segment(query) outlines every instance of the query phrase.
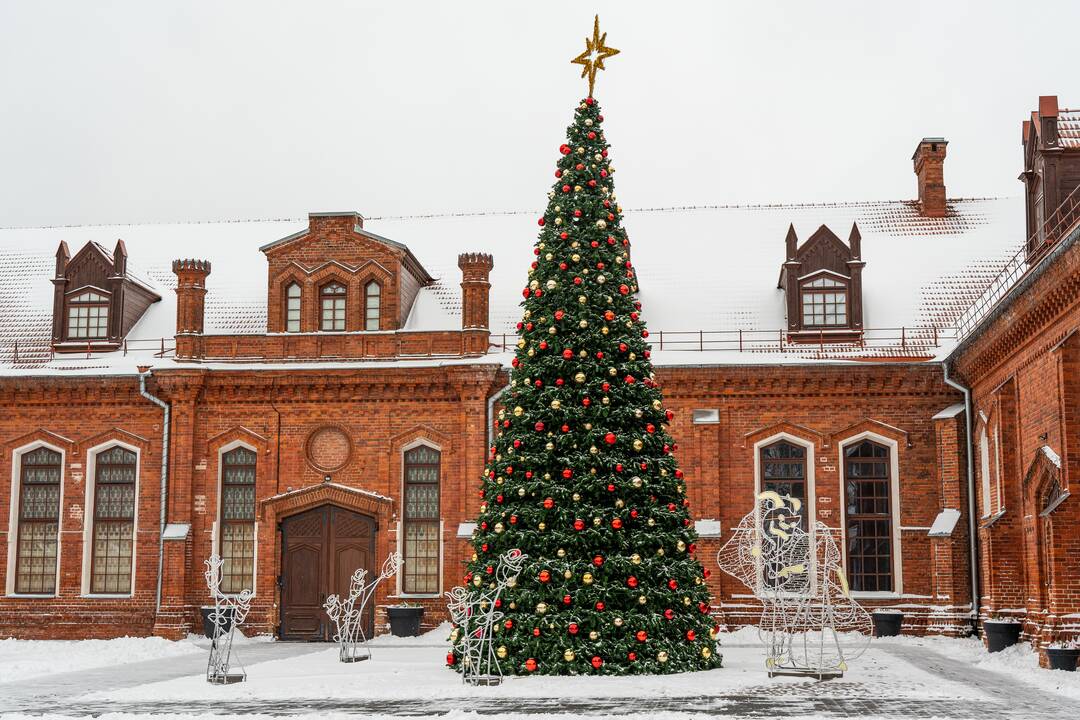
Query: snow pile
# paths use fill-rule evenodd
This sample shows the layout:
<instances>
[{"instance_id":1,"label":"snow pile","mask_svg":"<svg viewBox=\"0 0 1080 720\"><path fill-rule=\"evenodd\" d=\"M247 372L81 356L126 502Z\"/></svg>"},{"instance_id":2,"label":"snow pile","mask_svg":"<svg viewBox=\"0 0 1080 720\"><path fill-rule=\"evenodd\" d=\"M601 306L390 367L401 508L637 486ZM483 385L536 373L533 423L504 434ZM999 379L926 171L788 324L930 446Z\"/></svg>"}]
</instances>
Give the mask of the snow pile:
<instances>
[{"instance_id":1,"label":"snow pile","mask_svg":"<svg viewBox=\"0 0 1080 720\"><path fill-rule=\"evenodd\" d=\"M49 675L101 667L173 657L205 651L190 640L175 642L156 637L123 637L107 640L91 640L73 641L0 639L0 684Z\"/></svg>"}]
</instances>

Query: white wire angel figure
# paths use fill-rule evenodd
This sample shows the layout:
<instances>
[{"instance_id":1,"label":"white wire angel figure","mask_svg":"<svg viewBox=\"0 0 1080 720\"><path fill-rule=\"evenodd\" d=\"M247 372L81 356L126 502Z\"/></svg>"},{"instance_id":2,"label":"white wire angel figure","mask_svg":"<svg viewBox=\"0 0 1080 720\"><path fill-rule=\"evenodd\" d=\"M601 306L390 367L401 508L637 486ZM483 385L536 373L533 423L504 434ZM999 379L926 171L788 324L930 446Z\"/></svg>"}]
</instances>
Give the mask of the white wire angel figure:
<instances>
[{"instance_id":1,"label":"white wire angel figure","mask_svg":"<svg viewBox=\"0 0 1080 720\"><path fill-rule=\"evenodd\" d=\"M229 684L246 681L246 672L234 654L232 648L236 629L245 621L250 609L253 592L247 588L234 595L226 595L220 591L222 560L218 555L211 555L204 563L206 567L204 574L207 586L214 601L214 608L208 617L213 626L210 653L207 668L207 681L213 684ZM239 672L233 672L231 666L234 661L239 667Z\"/></svg>"},{"instance_id":2,"label":"white wire angel figure","mask_svg":"<svg viewBox=\"0 0 1080 720\"><path fill-rule=\"evenodd\" d=\"M862 654L868 644L871 627L870 616L850 595L840 551L828 526L817 521L807 533L803 520L801 500L766 490L759 494L753 511L747 514L717 555L717 562L723 571L744 583L763 604L758 634L767 648L766 664L770 677L779 674L809 675L821 678L841 676L847 668L847 663Z\"/></svg>"},{"instance_id":3,"label":"white wire angel figure","mask_svg":"<svg viewBox=\"0 0 1080 720\"><path fill-rule=\"evenodd\" d=\"M401 566L402 560L400 553L393 552L385 560L379 575L369 582L366 568L359 568L352 573L348 597L344 599L335 594L325 598L324 607L328 616L335 625L334 641L339 644L339 661L349 663L370 659L371 654L363 627L364 612L378 585L383 581L397 574Z\"/></svg>"},{"instance_id":4,"label":"white wire angel figure","mask_svg":"<svg viewBox=\"0 0 1080 720\"><path fill-rule=\"evenodd\" d=\"M514 586L528 556L516 548L501 555L495 565L494 578L484 587L473 589L466 587L456 587L445 594L452 621L456 627L450 640L462 655L462 677L464 683L475 685L496 685L502 682L503 676L498 656L493 640L493 627L503 618L504 613L498 609L498 600L506 589Z\"/></svg>"}]
</instances>

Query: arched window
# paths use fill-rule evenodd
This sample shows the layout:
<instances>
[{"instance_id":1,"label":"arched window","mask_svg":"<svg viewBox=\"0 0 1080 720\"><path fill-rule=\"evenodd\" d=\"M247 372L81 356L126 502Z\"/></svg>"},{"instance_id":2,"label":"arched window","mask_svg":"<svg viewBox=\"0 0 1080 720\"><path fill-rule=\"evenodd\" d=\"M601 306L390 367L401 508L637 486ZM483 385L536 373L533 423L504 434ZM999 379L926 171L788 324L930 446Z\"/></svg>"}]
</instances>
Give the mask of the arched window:
<instances>
[{"instance_id":1,"label":"arched window","mask_svg":"<svg viewBox=\"0 0 1080 720\"><path fill-rule=\"evenodd\" d=\"M220 522L220 534L219 545L222 564L221 591L227 593L238 593L245 589L253 589L255 546L255 489L257 462L257 453L247 447L239 446L222 454Z\"/></svg>"},{"instance_id":2,"label":"arched window","mask_svg":"<svg viewBox=\"0 0 1080 720\"><path fill-rule=\"evenodd\" d=\"M991 511L991 501L990 452L988 436L985 427L980 432L978 441L980 462L980 474L982 501L982 513L984 517L989 515Z\"/></svg>"},{"instance_id":3,"label":"arched window","mask_svg":"<svg viewBox=\"0 0 1080 720\"><path fill-rule=\"evenodd\" d=\"M802 503L801 524L804 529L808 528L807 516L811 510L807 505L807 455L805 447L784 440L780 440L760 449L761 491L774 491L781 495L799 499Z\"/></svg>"},{"instance_id":4,"label":"arched window","mask_svg":"<svg viewBox=\"0 0 1080 720\"><path fill-rule=\"evenodd\" d=\"M370 331L380 330L381 290L380 285L374 281L370 281L365 287L365 330Z\"/></svg>"},{"instance_id":5,"label":"arched window","mask_svg":"<svg viewBox=\"0 0 1080 720\"><path fill-rule=\"evenodd\" d=\"M286 289L285 298L285 331L293 333L301 331L301 288L299 284L294 282L289 284Z\"/></svg>"},{"instance_id":6,"label":"arched window","mask_svg":"<svg viewBox=\"0 0 1080 720\"><path fill-rule=\"evenodd\" d=\"M322 287L320 292L321 312L321 319L320 328L324 331L344 331L346 327L346 287L339 283L333 282Z\"/></svg>"},{"instance_id":7,"label":"arched window","mask_svg":"<svg viewBox=\"0 0 1080 720\"><path fill-rule=\"evenodd\" d=\"M889 447L868 440L864 440L844 447L844 458L848 579L852 591L889 592L894 590L893 562L892 505L890 467L891 461Z\"/></svg>"},{"instance_id":8,"label":"arched window","mask_svg":"<svg viewBox=\"0 0 1080 720\"><path fill-rule=\"evenodd\" d=\"M126 448L115 446L96 455L94 473L93 529L90 592L103 594L130 593L132 589L132 568L136 503L136 454Z\"/></svg>"},{"instance_id":9,"label":"arched window","mask_svg":"<svg viewBox=\"0 0 1080 720\"><path fill-rule=\"evenodd\" d=\"M820 277L801 284L802 322L803 328L835 328L848 326L847 291L846 284L829 277Z\"/></svg>"},{"instance_id":10,"label":"arched window","mask_svg":"<svg viewBox=\"0 0 1080 720\"><path fill-rule=\"evenodd\" d=\"M68 299L68 330L67 335L69 339L105 339L108 335L109 298L95 291L86 291Z\"/></svg>"},{"instance_id":11,"label":"arched window","mask_svg":"<svg viewBox=\"0 0 1080 720\"><path fill-rule=\"evenodd\" d=\"M402 591L406 593L433 594L439 592L440 464L441 453L433 448L421 445L406 451L404 457L404 557Z\"/></svg>"},{"instance_id":12,"label":"arched window","mask_svg":"<svg viewBox=\"0 0 1080 720\"><path fill-rule=\"evenodd\" d=\"M61 491L61 453L46 447L39 447L20 456L18 528L14 589L16 593L39 594L54 594L56 589Z\"/></svg>"}]
</instances>

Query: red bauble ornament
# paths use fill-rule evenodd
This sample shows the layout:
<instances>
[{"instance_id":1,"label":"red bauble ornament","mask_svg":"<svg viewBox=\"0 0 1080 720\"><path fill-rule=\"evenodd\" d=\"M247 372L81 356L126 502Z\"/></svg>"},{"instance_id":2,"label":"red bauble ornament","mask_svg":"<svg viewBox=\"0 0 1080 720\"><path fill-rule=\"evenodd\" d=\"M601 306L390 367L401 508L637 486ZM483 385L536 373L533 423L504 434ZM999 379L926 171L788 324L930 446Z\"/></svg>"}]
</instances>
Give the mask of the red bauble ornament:
<instances>
[{"instance_id":1,"label":"red bauble ornament","mask_svg":"<svg viewBox=\"0 0 1080 720\"><path fill-rule=\"evenodd\" d=\"M627 656L628 660L632 662L636 661L637 657L635 652L629 652Z\"/></svg>"},{"instance_id":2,"label":"red bauble ornament","mask_svg":"<svg viewBox=\"0 0 1080 720\"><path fill-rule=\"evenodd\" d=\"M638 630L635 636L639 642L645 642L647 639L647 633L643 630Z\"/></svg>"},{"instance_id":3,"label":"red bauble ornament","mask_svg":"<svg viewBox=\"0 0 1080 720\"><path fill-rule=\"evenodd\" d=\"M539 421L535 423L534 428L536 432L542 432L544 429L544 423L541 421Z\"/></svg>"},{"instance_id":4,"label":"red bauble ornament","mask_svg":"<svg viewBox=\"0 0 1080 720\"><path fill-rule=\"evenodd\" d=\"M616 517L612 520L611 524L612 528L617 529L622 529L623 523L621 519Z\"/></svg>"},{"instance_id":5,"label":"red bauble ornament","mask_svg":"<svg viewBox=\"0 0 1080 720\"><path fill-rule=\"evenodd\" d=\"M536 659L530 658L525 661L525 669L530 672L534 672L537 668L537 664Z\"/></svg>"},{"instance_id":6,"label":"red bauble ornament","mask_svg":"<svg viewBox=\"0 0 1080 720\"><path fill-rule=\"evenodd\" d=\"M535 637L539 637L541 633L541 632L539 627L535 627L532 632L533 636Z\"/></svg>"},{"instance_id":7,"label":"red bauble ornament","mask_svg":"<svg viewBox=\"0 0 1080 720\"><path fill-rule=\"evenodd\" d=\"M455 658L452 652L451 653L447 653L446 658L446 664L451 666L455 664Z\"/></svg>"},{"instance_id":8,"label":"red bauble ornament","mask_svg":"<svg viewBox=\"0 0 1080 720\"><path fill-rule=\"evenodd\" d=\"M616 472L621 473L624 469L621 463L617 463L615 467Z\"/></svg>"},{"instance_id":9,"label":"red bauble ornament","mask_svg":"<svg viewBox=\"0 0 1080 720\"><path fill-rule=\"evenodd\" d=\"M603 663L602 659L598 656L594 656L591 660L591 664L594 669L599 669Z\"/></svg>"},{"instance_id":10,"label":"red bauble ornament","mask_svg":"<svg viewBox=\"0 0 1080 720\"><path fill-rule=\"evenodd\" d=\"M550 572L545 569L540 572L538 577L539 577L540 582L544 583L548 583L550 580Z\"/></svg>"},{"instance_id":11,"label":"red bauble ornament","mask_svg":"<svg viewBox=\"0 0 1080 720\"><path fill-rule=\"evenodd\" d=\"M678 586L677 582L673 579L669 579L668 583L667 584L670 590L676 590Z\"/></svg>"},{"instance_id":12,"label":"red bauble ornament","mask_svg":"<svg viewBox=\"0 0 1080 720\"><path fill-rule=\"evenodd\" d=\"M566 144L562 144L559 148L560 153L564 155L570 154L571 150L570 146Z\"/></svg>"},{"instance_id":13,"label":"red bauble ornament","mask_svg":"<svg viewBox=\"0 0 1080 720\"><path fill-rule=\"evenodd\" d=\"M686 639L691 642L695 641L696 635L695 631L691 629L686 632Z\"/></svg>"},{"instance_id":14,"label":"red bauble ornament","mask_svg":"<svg viewBox=\"0 0 1080 720\"><path fill-rule=\"evenodd\" d=\"M581 277L575 277L573 281L575 285L581 285L583 281Z\"/></svg>"},{"instance_id":15,"label":"red bauble ornament","mask_svg":"<svg viewBox=\"0 0 1080 720\"><path fill-rule=\"evenodd\" d=\"M570 427L566 424L565 424L560 428L563 433L566 433L570 431Z\"/></svg>"},{"instance_id":16,"label":"red bauble ornament","mask_svg":"<svg viewBox=\"0 0 1080 720\"><path fill-rule=\"evenodd\" d=\"M624 285L620 285L619 291L622 295L626 295L630 292L628 286Z\"/></svg>"},{"instance_id":17,"label":"red bauble ornament","mask_svg":"<svg viewBox=\"0 0 1080 720\"><path fill-rule=\"evenodd\" d=\"M565 479L569 479L572 477L573 473L571 469L567 468L562 471L562 477Z\"/></svg>"},{"instance_id":18,"label":"red bauble ornament","mask_svg":"<svg viewBox=\"0 0 1080 720\"><path fill-rule=\"evenodd\" d=\"M595 131L589 131L587 135L588 139L595 139L596 135Z\"/></svg>"},{"instance_id":19,"label":"red bauble ornament","mask_svg":"<svg viewBox=\"0 0 1080 720\"><path fill-rule=\"evenodd\" d=\"M592 96L590 96L585 99L586 104L590 106L594 104L594 100Z\"/></svg>"},{"instance_id":20,"label":"red bauble ornament","mask_svg":"<svg viewBox=\"0 0 1080 720\"><path fill-rule=\"evenodd\" d=\"M682 470L680 469L676 469L675 473L675 477L678 479L682 479L684 475ZM669 410L669 414L670 416L670 412Z\"/></svg>"},{"instance_id":21,"label":"red bauble ornament","mask_svg":"<svg viewBox=\"0 0 1080 720\"><path fill-rule=\"evenodd\" d=\"M572 359L573 355L572 349L566 347L562 353L563 358L567 360Z\"/></svg>"},{"instance_id":22,"label":"red bauble ornament","mask_svg":"<svg viewBox=\"0 0 1080 720\"><path fill-rule=\"evenodd\" d=\"M632 375L627 375L625 378L625 383L629 385L634 384L636 380L635 379Z\"/></svg>"},{"instance_id":23,"label":"red bauble ornament","mask_svg":"<svg viewBox=\"0 0 1080 720\"><path fill-rule=\"evenodd\" d=\"M563 185L561 189L563 193L569 193L571 189L572 188L568 185Z\"/></svg>"},{"instance_id":24,"label":"red bauble ornament","mask_svg":"<svg viewBox=\"0 0 1080 720\"><path fill-rule=\"evenodd\" d=\"M638 585L638 580L635 576L631 576L626 580L628 587L632 588L636 588Z\"/></svg>"},{"instance_id":25,"label":"red bauble ornament","mask_svg":"<svg viewBox=\"0 0 1080 720\"><path fill-rule=\"evenodd\" d=\"M604 560L603 556L598 555L593 558L592 562L593 562L594 566L599 567L603 564Z\"/></svg>"},{"instance_id":26,"label":"red bauble ornament","mask_svg":"<svg viewBox=\"0 0 1080 720\"><path fill-rule=\"evenodd\" d=\"M603 601L598 601L595 605L596 610L598 611L602 611L605 609L605 605Z\"/></svg>"},{"instance_id":27,"label":"red bauble ornament","mask_svg":"<svg viewBox=\"0 0 1080 720\"><path fill-rule=\"evenodd\" d=\"M510 618L504 622L504 629L509 630L513 628L513 622Z\"/></svg>"},{"instance_id":28,"label":"red bauble ornament","mask_svg":"<svg viewBox=\"0 0 1080 720\"><path fill-rule=\"evenodd\" d=\"M568 627L568 632L572 635L576 635L579 631L579 626L575 623L571 623Z\"/></svg>"},{"instance_id":29,"label":"red bauble ornament","mask_svg":"<svg viewBox=\"0 0 1080 720\"><path fill-rule=\"evenodd\" d=\"M582 215L582 211L579 209L575 209L573 213L575 218L580 218Z\"/></svg>"},{"instance_id":30,"label":"red bauble ornament","mask_svg":"<svg viewBox=\"0 0 1080 720\"><path fill-rule=\"evenodd\" d=\"M554 314L555 319L558 320L562 320L565 314L563 310L559 309Z\"/></svg>"},{"instance_id":31,"label":"red bauble ornament","mask_svg":"<svg viewBox=\"0 0 1080 720\"><path fill-rule=\"evenodd\" d=\"M546 220L542 217L538 219L538 225L542 227L544 226L546 221L544 221Z\"/></svg>"},{"instance_id":32,"label":"red bauble ornament","mask_svg":"<svg viewBox=\"0 0 1080 720\"><path fill-rule=\"evenodd\" d=\"M587 407L591 404L591 400L587 397L584 397L582 401L583 406Z\"/></svg>"},{"instance_id":33,"label":"red bauble ornament","mask_svg":"<svg viewBox=\"0 0 1080 720\"><path fill-rule=\"evenodd\" d=\"M668 620L672 620L674 616L674 612L673 610L669 608L664 611L664 617Z\"/></svg>"},{"instance_id":34,"label":"red bauble ornament","mask_svg":"<svg viewBox=\"0 0 1080 720\"><path fill-rule=\"evenodd\" d=\"M572 597L569 595L564 595L562 599L563 604L567 606L571 605L572 603Z\"/></svg>"},{"instance_id":35,"label":"red bauble ornament","mask_svg":"<svg viewBox=\"0 0 1080 720\"><path fill-rule=\"evenodd\" d=\"M573 526L576 531L581 531L584 529L585 525L584 521L580 519L575 519Z\"/></svg>"},{"instance_id":36,"label":"red bauble ornament","mask_svg":"<svg viewBox=\"0 0 1080 720\"><path fill-rule=\"evenodd\" d=\"M556 169L555 173L555 177L557 178L561 178L562 176L562 170L560 169Z\"/></svg>"},{"instance_id":37,"label":"red bauble ornament","mask_svg":"<svg viewBox=\"0 0 1080 720\"><path fill-rule=\"evenodd\" d=\"M546 509L551 509L554 505L554 500L548 496L543 502L543 507Z\"/></svg>"}]
</instances>

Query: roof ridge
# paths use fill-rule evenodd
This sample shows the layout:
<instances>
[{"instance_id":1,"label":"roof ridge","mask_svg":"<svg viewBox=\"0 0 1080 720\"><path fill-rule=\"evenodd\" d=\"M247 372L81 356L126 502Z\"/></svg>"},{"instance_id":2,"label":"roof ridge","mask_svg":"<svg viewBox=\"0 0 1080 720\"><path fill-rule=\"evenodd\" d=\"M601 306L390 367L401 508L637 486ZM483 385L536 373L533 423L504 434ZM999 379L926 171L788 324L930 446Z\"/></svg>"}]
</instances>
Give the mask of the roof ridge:
<instances>
[{"instance_id":1,"label":"roof ridge","mask_svg":"<svg viewBox=\"0 0 1080 720\"><path fill-rule=\"evenodd\" d=\"M757 209L835 207L866 207L888 204L914 204L916 199L878 199L880 200L758 203L724 203L625 208L623 212L667 212L709 209ZM237 218L190 220L176 220L106 223L80 223L49 225L22 225L0 226L0 231L124 227L261 223L268 222L306 222L307 218L279 217ZM488 211L453 211L400 215L365 216L365 220L371 221L382 220L429 219L461 217L528 215L536 214L539 210L492 210ZM965 202L1010 199L1015 196L973 196L948 198L946 202Z\"/></svg>"}]
</instances>

